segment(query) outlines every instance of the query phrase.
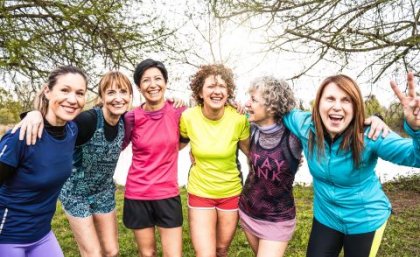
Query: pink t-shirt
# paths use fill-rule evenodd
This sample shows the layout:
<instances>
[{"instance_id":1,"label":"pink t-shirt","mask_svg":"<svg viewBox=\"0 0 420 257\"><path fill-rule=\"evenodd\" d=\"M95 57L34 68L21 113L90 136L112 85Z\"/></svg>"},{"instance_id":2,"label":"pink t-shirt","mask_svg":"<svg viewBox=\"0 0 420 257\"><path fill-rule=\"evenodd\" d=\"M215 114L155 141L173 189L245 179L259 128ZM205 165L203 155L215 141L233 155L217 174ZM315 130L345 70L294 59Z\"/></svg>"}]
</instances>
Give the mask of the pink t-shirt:
<instances>
[{"instance_id":1,"label":"pink t-shirt","mask_svg":"<svg viewBox=\"0 0 420 257\"><path fill-rule=\"evenodd\" d=\"M177 181L177 166L179 146L179 123L182 112L187 108L174 108L172 103L166 102L164 106L161 110L150 112L144 110L140 107L129 112L124 116L126 127L126 143L131 140L133 154L132 161L127 178L125 190L125 198L137 200L157 200L170 198L179 195L179 189Z\"/></svg>"}]
</instances>

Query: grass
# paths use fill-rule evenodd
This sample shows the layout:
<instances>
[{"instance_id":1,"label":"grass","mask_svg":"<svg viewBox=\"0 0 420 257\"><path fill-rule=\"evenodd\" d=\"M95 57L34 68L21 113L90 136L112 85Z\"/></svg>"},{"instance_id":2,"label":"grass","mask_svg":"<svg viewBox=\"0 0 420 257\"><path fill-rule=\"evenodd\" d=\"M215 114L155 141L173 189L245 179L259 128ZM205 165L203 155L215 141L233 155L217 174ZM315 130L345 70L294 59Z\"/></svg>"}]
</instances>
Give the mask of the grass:
<instances>
[{"instance_id":1,"label":"grass","mask_svg":"<svg viewBox=\"0 0 420 257\"><path fill-rule=\"evenodd\" d=\"M420 229L419 225L420 219L420 177L419 175L407 178L402 178L395 182L384 184L384 188L393 205L394 213L389 220L380 249L377 256L394 256L405 257L420 256L420 248L417 241L420 237ZM297 208L297 228L294 235L287 248L285 256L298 257L305 256L306 246L308 241L312 220L312 187L295 186L294 192ZM73 257L80 256L67 221L63 212L59 203L53 222L53 229L56 235L66 257ZM119 227L119 234L120 254L122 257L137 256L137 251L135 241L132 232L124 227L121 220L122 214L123 192L123 188L119 187L117 191L117 208ZM230 248L230 252L229 256L234 256L249 257L253 256L252 252L239 225L237 232ZM182 199L184 216L183 237L183 256L189 257L195 256L189 235L186 204L186 194L184 188L181 195ZM161 256L161 251L159 243L158 246L158 256Z\"/></svg>"}]
</instances>

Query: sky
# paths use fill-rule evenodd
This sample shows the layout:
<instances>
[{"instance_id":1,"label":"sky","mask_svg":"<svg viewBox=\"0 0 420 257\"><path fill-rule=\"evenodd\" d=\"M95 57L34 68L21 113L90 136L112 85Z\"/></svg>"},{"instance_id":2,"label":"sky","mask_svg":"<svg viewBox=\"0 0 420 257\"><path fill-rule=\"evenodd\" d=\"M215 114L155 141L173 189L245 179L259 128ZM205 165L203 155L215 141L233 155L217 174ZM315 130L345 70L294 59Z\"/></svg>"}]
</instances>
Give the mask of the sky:
<instances>
[{"instance_id":1,"label":"sky","mask_svg":"<svg viewBox=\"0 0 420 257\"><path fill-rule=\"evenodd\" d=\"M237 101L244 103L247 99L246 91L252 80L258 76L269 75L285 79L290 83L297 97L303 101L305 107L309 107L309 102L315 98L316 89L324 77L337 73L339 68L330 64L322 64L305 76L293 81L287 80L309 65L308 61L311 57L300 55L296 53L262 53L265 30L264 27L257 30L248 30L251 23L235 24L231 22L224 22L221 30L215 19L205 13L205 0L184 0L182 5L179 1L163 0L141 2L141 6L133 7L133 16L141 18L138 14L139 7L154 12L169 26L178 29L174 49L181 48L188 46L191 54L185 58L191 63L198 65L224 61L228 67L232 68L236 76L237 92ZM188 100L190 93L188 86L190 77L198 68L180 62L168 60L167 52L163 51L148 54L145 58L153 58L159 60L164 60L169 72L169 86L168 95ZM396 99L389 85L390 78L385 77L373 86L366 77L357 79L361 88L363 95L375 94L382 105L387 106ZM350 66L342 72L354 78L359 72L369 54L365 54L361 56L355 56ZM134 104L138 105L140 97L136 91ZM404 85L404 75L400 73L399 84ZM193 13L193 17L188 21L184 13ZM128 77L132 77L132 71L123 71Z\"/></svg>"},{"instance_id":2,"label":"sky","mask_svg":"<svg viewBox=\"0 0 420 257\"><path fill-rule=\"evenodd\" d=\"M229 22L225 22L221 30L216 21L207 15L200 14L197 10L192 20L182 22L184 12L200 9L200 1L186 1L191 4L181 5L172 1L160 0L161 4L166 7L158 10L166 20L179 26L179 24L184 24L178 32L178 39L187 38L191 46L192 54L188 57L188 61L197 65L223 61L228 67L232 68L236 76L237 92L237 100L244 103L247 99L246 91L253 79L259 76L270 75L287 80L293 89L297 97L303 101L305 107L309 107L309 102L315 98L316 89L325 77L338 73L340 67L327 63L322 63L307 75L293 81L287 79L299 73L310 63L306 60L317 56L303 56L296 53L260 53L263 48L264 35L265 29L253 30L248 29L250 22L239 25ZM169 86L168 95L188 100L190 93L188 89L189 77L198 69L189 65L170 62L166 63L169 73ZM364 77L356 79L365 97L373 93L384 107L397 100L389 84L390 79L396 79L403 90L405 83L405 74L398 74L397 78L384 77L374 84ZM342 73L356 78L364 64L369 54L355 55L347 68ZM166 53L151 53L149 57L163 60Z\"/></svg>"}]
</instances>

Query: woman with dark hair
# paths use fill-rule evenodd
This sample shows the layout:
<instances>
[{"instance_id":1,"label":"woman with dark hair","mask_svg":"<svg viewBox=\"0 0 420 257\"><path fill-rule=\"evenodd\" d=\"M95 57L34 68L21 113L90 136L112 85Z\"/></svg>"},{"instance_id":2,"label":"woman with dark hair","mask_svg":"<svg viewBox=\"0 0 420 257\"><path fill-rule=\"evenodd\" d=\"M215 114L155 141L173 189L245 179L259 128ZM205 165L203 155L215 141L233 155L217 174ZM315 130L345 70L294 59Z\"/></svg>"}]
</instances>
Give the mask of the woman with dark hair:
<instances>
[{"instance_id":1,"label":"woman with dark hair","mask_svg":"<svg viewBox=\"0 0 420 257\"><path fill-rule=\"evenodd\" d=\"M156 256L156 251L155 229L158 229L162 245L163 256L167 257L172 256L182 257L182 225L183 221L181 201L177 178L178 174L177 167L179 146L179 123L181 115L185 108L175 108L173 103L165 100L164 95L167 87L168 75L166 68L160 61L146 59L137 65L134 74L134 81L146 102L129 112L125 116L126 129L125 148L131 141L133 150L132 162L129 170L125 189L123 221L126 227L133 230L138 247L139 257Z\"/></svg>"},{"instance_id":2,"label":"woman with dark hair","mask_svg":"<svg viewBox=\"0 0 420 257\"><path fill-rule=\"evenodd\" d=\"M246 104L246 109L251 123L250 170L240 197L239 208L240 222L250 245L256 256L273 257L282 257L294 232L296 224L296 211L293 194L293 182L301 159L302 147L299 141L283 124L281 118L295 107L296 103L293 92L286 82L270 76L266 76L255 79L248 90L250 97Z\"/></svg>"},{"instance_id":3,"label":"woman with dark hair","mask_svg":"<svg viewBox=\"0 0 420 257\"><path fill-rule=\"evenodd\" d=\"M375 141L367 136L372 128L363 124L365 119L363 99L359 87L353 79L344 75L338 75L329 77L324 80L318 90L313 109L312 114L295 110L284 116L283 123L301 140L310 171L313 177L314 199L314 218L307 251L307 257L337 257L344 247L344 257L375 257L378 250L386 223L391 213L391 204L383 191L379 180L375 173L375 168L378 158L402 165L420 167L420 97L416 95L413 74L408 73L408 96L404 96L399 90L395 83L391 82L392 88L403 106L405 119L404 129L411 138L403 138L392 132L386 138L380 137Z\"/></svg>"},{"instance_id":4,"label":"woman with dark hair","mask_svg":"<svg viewBox=\"0 0 420 257\"><path fill-rule=\"evenodd\" d=\"M235 87L232 70L222 65L204 65L193 75L190 85L197 106L189 109L182 114L180 127L181 133L181 146L191 143L191 151L195 161L190 170L187 187L188 195L188 205L189 221L191 237L196 256L227 256L229 247L235 233L238 219L238 202L242 187L242 176L237 164L238 146L247 156L249 141L249 124L244 115L239 114L236 110L227 104L228 100L234 98Z\"/></svg>"},{"instance_id":5,"label":"woman with dark hair","mask_svg":"<svg viewBox=\"0 0 420 257\"><path fill-rule=\"evenodd\" d=\"M0 179L3 183L0 188L0 254L10 257L53 257L64 256L51 229L51 221L56 209L56 202L62 186L72 172L72 157L74 145L78 131L76 124L72 121L81 111L85 103L85 96L87 89L87 81L85 73L76 67L64 66L56 69L50 74L47 84L43 88L35 102L35 106L41 113L44 120L46 133L33 145L28 146L18 138L18 134L7 132L0 141ZM6 173L8 178L3 178Z\"/></svg>"},{"instance_id":6,"label":"woman with dark hair","mask_svg":"<svg viewBox=\"0 0 420 257\"><path fill-rule=\"evenodd\" d=\"M115 193L115 187L113 176L122 147L124 136L124 124L122 116L130 106L133 91L129 79L119 71L109 71L100 79L98 91L98 103L96 107L83 112L74 119L78 132L73 155L73 172L62 188L59 198L62 204L82 257L109 257L118 256L119 252L118 241ZM39 112L29 112L22 122L21 134L27 129L32 129L31 134L37 135L37 126L28 127L28 124L40 124L41 129L43 125ZM28 140L34 143L35 137Z\"/></svg>"}]
</instances>

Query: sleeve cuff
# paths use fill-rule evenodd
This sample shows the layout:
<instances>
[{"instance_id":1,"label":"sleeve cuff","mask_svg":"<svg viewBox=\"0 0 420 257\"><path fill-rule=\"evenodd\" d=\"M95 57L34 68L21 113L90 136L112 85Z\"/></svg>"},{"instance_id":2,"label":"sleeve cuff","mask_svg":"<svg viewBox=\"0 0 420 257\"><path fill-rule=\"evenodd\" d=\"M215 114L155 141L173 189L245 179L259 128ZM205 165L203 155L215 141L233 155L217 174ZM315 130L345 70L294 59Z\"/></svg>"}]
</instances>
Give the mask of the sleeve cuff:
<instances>
[{"instance_id":1,"label":"sleeve cuff","mask_svg":"<svg viewBox=\"0 0 420 257\"><path fill-rule=\"evenodd\" d=\"M413 130L409 125L405 119L404 121L404 130L412 137L420 137L420 130Z\"/></svg>"}]
</instances>

